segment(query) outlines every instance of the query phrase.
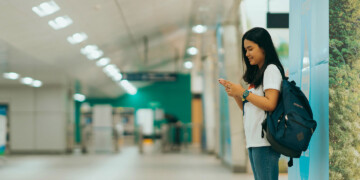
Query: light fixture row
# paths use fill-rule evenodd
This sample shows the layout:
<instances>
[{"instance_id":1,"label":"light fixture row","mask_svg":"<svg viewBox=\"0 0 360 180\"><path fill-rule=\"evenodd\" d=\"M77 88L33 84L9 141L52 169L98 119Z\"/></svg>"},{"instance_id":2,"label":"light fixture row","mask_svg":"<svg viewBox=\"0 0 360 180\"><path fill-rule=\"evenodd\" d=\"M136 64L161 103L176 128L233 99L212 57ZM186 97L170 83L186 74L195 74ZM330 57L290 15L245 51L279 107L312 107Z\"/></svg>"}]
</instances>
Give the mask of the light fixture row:
<instances>
[{"instance_id":1,"label":"light fixture row","mask_svg":"<svg viewBox=\"0 0 360 180\"><path fill-rule=\"evenodd\" d=\"M199 34L205 33L207 30L207 26L200 24L193 26L192 29L193 32ZM194 56L198 54L198 49L195 47L192 46L187 48L186 53L192 56ZM193 65L194 64L190 61L186 61L185 63L184 61L184 67L187 69L192 69Z\"/></svg>"},{"instance_id":2,"label":"light fixture row","mask_svg":"<svg viewBox=\"0 0 360 180\"><path fill-rule=\"evenodd\" d=\"M30 77L26 77L20 78L20 75L18 73L12 72L6 72L8 73L3 73L3 77L6 79L15 80L20 79L20 82L23 84L28 85L33 87L37 87L37 88L42 86L42 82L40 80L36 80Z\"/></svg>"},{"instance_id":3,"label":"light fixture row","mask_svg":"<svg viewBox=\"0 0 360 180\"><path fill-rule=\"evenodd\" d=\"M111 59L107 57L103 57L104 52L95 45L91 44L92 45L87 45L80 50L81 54L87 57L90 61L97 60L96 65L103 68L104 73L110 78L125 89L129 94L136 94L136 88L132 84L127 81L122 80L122 75L118 67L114 64L110 64ZM44 2L39 5L32 8L35 13L41 17L44 17L52 14L60 10L60 7L52 0L50 1ZM58 30L67 27L73 23L72 19L69 16L65 15L63 16L59 16L54 19L49 21L48 23L53 29ZM84 32L78 32L80 33L75 33L67 37L67 41L71 44L78 44L88 39L88 35ZM80 94L75 94L74 99L78 101L84 101L86 97Z\"/></svg>"}]
</instances>

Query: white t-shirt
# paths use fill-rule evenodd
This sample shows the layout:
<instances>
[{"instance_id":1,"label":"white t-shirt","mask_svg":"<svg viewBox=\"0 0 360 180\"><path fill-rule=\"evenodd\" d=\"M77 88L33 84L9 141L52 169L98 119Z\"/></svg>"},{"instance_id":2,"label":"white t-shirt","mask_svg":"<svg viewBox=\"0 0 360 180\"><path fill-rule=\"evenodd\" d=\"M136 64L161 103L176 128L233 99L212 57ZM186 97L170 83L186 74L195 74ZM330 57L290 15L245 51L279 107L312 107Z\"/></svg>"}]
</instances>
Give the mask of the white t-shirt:
<instances>
[{"instance_id":1,"label":"white t-shirt","mask_svg":"<svg viewBox=\"0 0 360 180\"><path fill-rule=\"evenodd\" d=\"M243 117L247 148L254 147L270 146L270 144L267 140L266 137L262 138L261 135L262 128L261 124L266 116L265 111L252 104L251 102L247 102L244 106L244 115ZM264 91L267 89L275 89L280 91L282 81L282 77L280 72L276 65L270 63L267 67L264 73L263 81L263 85L261 85L256 89L251 85L248 90L252 93L259 96L265 96Z\"/></svg>"}]
</instances>

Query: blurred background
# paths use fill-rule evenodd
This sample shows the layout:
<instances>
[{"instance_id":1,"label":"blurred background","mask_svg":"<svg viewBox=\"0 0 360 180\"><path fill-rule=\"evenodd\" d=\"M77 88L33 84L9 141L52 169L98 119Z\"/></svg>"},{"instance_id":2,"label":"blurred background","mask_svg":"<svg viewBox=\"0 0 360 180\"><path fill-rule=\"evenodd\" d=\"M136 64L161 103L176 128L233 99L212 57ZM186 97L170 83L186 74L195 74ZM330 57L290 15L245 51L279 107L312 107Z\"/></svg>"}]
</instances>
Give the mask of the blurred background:
<instances>
[{"instance_id":1,"label":"blurred background","mask_svg":"<svg viewBox=\"0 0 360 180\"><path fill-rule=\"evenodd\" d=\"M241 79L244 71L241 48L241 36L252 27L263 27L269 30L285 69L289 70L289 0L82 0L26 0L0 0L0 110L0 179L190 179L253 179L246 148L241 111L218 84L217 79L222 78L246 85ZM287 158L280 157L280 179L288 179ZM306 81L306 69L309 65L309 55L305 55L302 62Z\"/></svg>"}]
</instances>

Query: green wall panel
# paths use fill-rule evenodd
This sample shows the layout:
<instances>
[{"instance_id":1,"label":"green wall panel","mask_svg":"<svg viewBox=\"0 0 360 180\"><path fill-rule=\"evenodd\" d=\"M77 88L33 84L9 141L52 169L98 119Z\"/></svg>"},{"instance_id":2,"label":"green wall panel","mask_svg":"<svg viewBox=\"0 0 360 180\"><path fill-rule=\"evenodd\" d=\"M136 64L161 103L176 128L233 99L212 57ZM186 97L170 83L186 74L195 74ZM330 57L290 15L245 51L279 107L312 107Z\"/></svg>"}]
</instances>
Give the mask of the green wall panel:
<instances>
[{"instance_id":1,"label":"green wall panel","mask_svg":"<svg viewBox=\"0 0 360 180\"><path fill-rule=\"evenodd\" d=\"M163 112L175 115L181 122L186 123L191 123L191 98L192 98L190 86L190 75L178 74L177 80L173 82L156 82L149 86L138 89L138 93L134 95L126 94L115 99L92 99L90 98L86 100L92 106L96 104L110 104L115 107L132 107L136 110L142 108L152 108L151 103L155 103L160 106L158 107L165 110Z\"/></svg>"},{"instance_id":2,"label":"green wall panel","mask_svg":"<svg viewBox=\"0 0 360 180\"><path fill-rule=\"evenodd\" d=\"M156 82L149 86L142 88L138 89L137 94L133 95L126 94L116 99L93 99L89 98L87 101L92 106L95 104L110 104L116 107L132 107L136 109L143 108L151 108L150 102L155 102L159 103L161 108L167 113L173 114L179 118L183 123L191 122L191 102L190 79L190 75L178 75L177 81L171 82Z\"/></svg>"}]
</instances>

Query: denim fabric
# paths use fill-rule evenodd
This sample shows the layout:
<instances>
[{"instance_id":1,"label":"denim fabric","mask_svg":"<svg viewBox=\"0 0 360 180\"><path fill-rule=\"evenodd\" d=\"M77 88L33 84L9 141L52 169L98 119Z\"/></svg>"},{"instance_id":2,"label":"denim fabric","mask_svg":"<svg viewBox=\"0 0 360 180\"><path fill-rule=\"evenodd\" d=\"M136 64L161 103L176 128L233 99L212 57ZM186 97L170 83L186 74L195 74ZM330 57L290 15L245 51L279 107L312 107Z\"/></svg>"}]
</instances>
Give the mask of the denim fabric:
<instances>
[{"instance_id":1,"label":"denim fabric","mask_svg":"<svg viewBox=\"0 0 360 180\"><path fill-rule=\"evenodd\" d=\"M279 168L278 164L280 156L280 154L276 152L269 146L264 146L266 147L254 147L248 148L249 156L251 164L251 165L254 175L255 180L278 180L279 172Z\"/></svg>"}]
</instances>

